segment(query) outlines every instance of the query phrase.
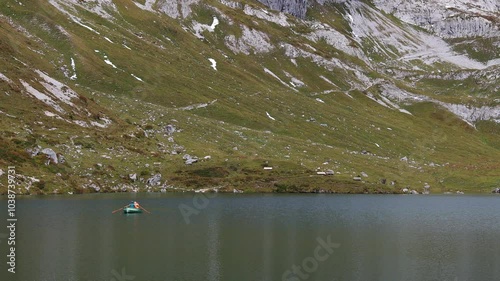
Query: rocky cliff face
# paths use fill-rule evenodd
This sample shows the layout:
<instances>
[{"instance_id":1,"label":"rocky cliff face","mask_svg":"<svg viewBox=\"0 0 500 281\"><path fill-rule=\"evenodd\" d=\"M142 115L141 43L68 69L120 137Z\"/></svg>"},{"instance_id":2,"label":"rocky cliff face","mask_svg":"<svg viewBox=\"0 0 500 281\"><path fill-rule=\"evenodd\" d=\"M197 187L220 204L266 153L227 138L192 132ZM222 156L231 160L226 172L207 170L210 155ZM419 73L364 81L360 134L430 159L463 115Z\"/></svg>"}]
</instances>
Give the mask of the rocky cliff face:
<instances>
[{"instance_id":1,"label":"rocky cliff face","mask_svg":"<svg viewBox=\"0 0 500 281\"><path fill-rule=\"evenodd\" d=\"M391 13L406 22L417 25L445 38L453 38L474 37L478 36L485 37L493 37L500 36L499 26L500 24L500 2L493 0L485 0L471 1L463 0L441 1L421 1L415 0L411 1L395 0L390 1L374 0L375 5L386 12Z\"/></svg>"},{"instance_id":2,"label":"rocky cliff face","mask_svg":"<svg viewBox=\"0 0 500 281\"><path fill-rule=\"evenodd\" d=\"M495 37L500 36L500 2L493 0L480 0L476 1L464 0L441 1L433 0L429 1L415 0L410 1L402 0L374 0L373 2L378 8L394 15L404 21L419 26L432 32L444 38L455 38L474 37L478 36L485 37ZM358 2L358 0L294 0L290 1L280 0L257 0L272 9L287 13L296 16L300 18L304 18L309 5L316 2L322 5L330 3Z\"/></svg>"},{"instance_id":3,"label":"rocky cliff face","mask_svg":"<svg viewBox=\"0 0 500 281\"><path fill-rule=\"evenodd\" d=\"M257 0L272 9L290 14L300 18L304 18L307 11L308 1L309 0Z\"/></svg>"}]
</instances>

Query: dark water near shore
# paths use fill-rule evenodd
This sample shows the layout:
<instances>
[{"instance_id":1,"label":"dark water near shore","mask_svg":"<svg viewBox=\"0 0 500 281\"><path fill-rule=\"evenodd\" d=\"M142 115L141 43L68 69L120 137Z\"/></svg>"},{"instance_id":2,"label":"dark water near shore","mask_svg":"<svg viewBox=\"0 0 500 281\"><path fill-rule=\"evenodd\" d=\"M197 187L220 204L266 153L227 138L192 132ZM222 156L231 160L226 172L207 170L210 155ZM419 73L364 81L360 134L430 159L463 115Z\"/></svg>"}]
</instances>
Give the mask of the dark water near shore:
<instances>
[{"instance_id":1,"label":"dark water near shore","mask_svg":"<svg viewBox=\"0 0 500 281\"><path fill-rule=\"evenodd\" d=\"M100 195L26 197L17 199L16 252L16 274L7 274L7 239L0 235L0 280L39 281L155 281L226 280L230 281L325 280L437 280L441 281L484 280L500 280L500 196L471 196L442 195L432 196L374 195L274 195L220 194L213 198L197 197L193 201L193 194L102 194ZM121 213L111 215L111 211L124 205L131 199L137 200L152 213L125 215ZM7 202L4 196L0 202L0 234L7 234Z\"/></svg>"}]
</instances>

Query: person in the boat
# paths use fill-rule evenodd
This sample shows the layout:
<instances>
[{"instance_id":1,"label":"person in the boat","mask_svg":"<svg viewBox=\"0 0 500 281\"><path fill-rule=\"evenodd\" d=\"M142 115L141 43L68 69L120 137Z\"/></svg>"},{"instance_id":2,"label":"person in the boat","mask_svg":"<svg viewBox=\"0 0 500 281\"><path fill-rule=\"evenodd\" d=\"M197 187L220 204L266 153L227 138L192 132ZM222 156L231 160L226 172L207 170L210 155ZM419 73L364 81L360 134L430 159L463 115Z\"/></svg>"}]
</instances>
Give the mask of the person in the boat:
<instances>
[{"instance_id":1,"label":"person in the boat","mask_svg":"<svg viewBox=\"0 0 500 281\"><path fill-rule=\"evenodd\" d=\"M135 201L130 201L130 204L127 206L130 208L134 208L139 209L140 207L139 203Z\"/></svg>"},{"instance_id":2,"label":"person in the boat","mask_svg":"<svg viewBox=\"0 0 500 281\"><path fill-rule=\"evenodd\" d=\"M131 201L129 202L131 203L124 207L134 208L138 209L142 206L140 205L138 205L140 204L136 202L138 201Z\"/></svg>"}]
</instances>

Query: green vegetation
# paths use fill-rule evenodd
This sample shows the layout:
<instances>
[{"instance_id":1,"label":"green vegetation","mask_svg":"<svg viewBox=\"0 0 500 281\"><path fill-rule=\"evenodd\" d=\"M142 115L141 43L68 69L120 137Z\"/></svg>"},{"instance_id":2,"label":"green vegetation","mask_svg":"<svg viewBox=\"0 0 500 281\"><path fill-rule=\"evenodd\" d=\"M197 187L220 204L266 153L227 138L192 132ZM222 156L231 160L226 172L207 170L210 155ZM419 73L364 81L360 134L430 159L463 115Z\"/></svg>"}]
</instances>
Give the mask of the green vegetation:
<instances>
[{"instance_id":1,"label":"green vegetation","mask_svg":"<svg viewBox=\"0 0 500 281\"><path fill-rule=\"evenodd\" d=\"M206 1L192 7L192 14L187 19L172 19L164 15L141 10L128 0L115 1L117 11L108 11L115 18L111 21L78 7L81 23L95 29L99 34L74 22L47 2L40 0L29 6L21 6L11 0L0 7L0 72L13 82L0 81L0 169L15 164L17 174L39 180L23 179L18 192L31 194L105 192L148 190L146 181L158 173L162 175L160 184L149 188L153 191L219 187L222 191L272 192L400 193L405 187L421 191L425 183L431 184L431 192L457 191L489 192L500 184L498 174L500 160L499 124L483 120L473 128L442 107L431 102L400 105L413 115L387 108L368 98L367 94L379 95L376 85L363 91L351 86L360 80L358 71L370 79L390 81L402 89L449 103L482 104L491 100L491 84L478 84L475 79L457 80L425 77L415 81L411 75L400 79L376 70L360 59L336 49L323 40L314 42L296 34L307 34L311 27L290 17L291 29L246 15L240 10L229 8L216 1ZM21 80L40 91L44 91L44 81L34 70L41 70L78 93L71 106L60 102L63 113L28 95ZM243 37L240 23L265 33L275 47L268 52L234 53L225 43L227 34ZM343 17L342 4L329 5L325 10L311 9L307 17L322 20L346 35L351 32ZM282 41L328 60L334 59L356 68L327 68L307 58L297 57L293 63L279 45ZM218 10L225 14L215 32L203 31L204 39L199 39L182 27L192 27L192 20L209 25ZM27 150L37 146L51 149L65 157L65 163L47 165L46 155L30 157ZM286 83L293 77L303 82L304 87L285 86L265 71L266 67ZM416 61L415 66L453 73L459 70L440 64L430 66ZM198 162L187 166L183 157L187 154L198 157ZM0 178L0 193L5 194L7 190L5 175ZM106 129L90 124L110 119L111 123ZM375 42L367 41L355 48L371 49ZM374 64L388 59L378 54L371 56ZM72 80L71 58L75 61L77 80ZM327 176L317 175L318 171L334 170L335 174ZM211 68L208 57L217 60L217 72ZM164 128L168 125L176 126L176 132L168 134ZM360 182L352 179L363 172L367 174ZM88 126L78 126L75 121L87 122ZM416 77L423 74L423 70L414 72Z\"/></svg>"}]
</instances>

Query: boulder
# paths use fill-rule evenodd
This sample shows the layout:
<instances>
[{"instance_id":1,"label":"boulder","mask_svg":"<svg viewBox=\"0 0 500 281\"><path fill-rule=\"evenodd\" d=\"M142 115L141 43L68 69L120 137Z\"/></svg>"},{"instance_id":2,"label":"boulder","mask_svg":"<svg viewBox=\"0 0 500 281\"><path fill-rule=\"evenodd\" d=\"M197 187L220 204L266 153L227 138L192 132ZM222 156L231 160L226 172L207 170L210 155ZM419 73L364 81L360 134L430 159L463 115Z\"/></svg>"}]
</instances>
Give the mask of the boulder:
<instances>
[{"instance_id":1,"label":"boulder","mask_svg":"<svg viewBox=\"0 0 500 281\"><path fill-rule=\"evenodd\" d=\"M364 177L368 177L368 174L364 172L361 172L361 176Z\"/></svg>"},{"instance_id":2,"label":"boulder","mask_svg":"<svg viewBox=\"0 0 500 281\"><path fill-rule=\"evenodd\" d=\"M48 160L47 165L51 162L55 164L58 164L58 159L57 155L53 150L49 148L45 148L40 152L46 155Z\"/></svg>"},{"instance_id":3,"label":"boulder","mask_svg":"<svg viewBox=\"0 0 500 281\"><path fill-rule=\"evenodd\" d=\"M190 154L186 154L183 156L183 160L185 160L185 164L188 165L190 165L194 163L198 162L198 157L189 155Z\"/></svg>"},{"instance_id":4,"label":"boulder","mask_svg":"<svg viewBox=\"0 0 500 281\"><path fill-rule=\"evenodd\" d=\"M64 155L60 154L57 154L57 157L60 164L61 164L65 163L65 159Z\"/></svg>"},{"instance_id":5,"label":"boulder","mask_svg":"<svg viewBox=\"0 0 500 281\"><path fill-rule=\"evenodd\" d=\"M408 193L409 191L409 189L405 188L403 189L402 190L403 193Z\"/></svg>"},{"instance_id":6,"label":"boulder","mask_svg":"<svg viewBox=\"0 0 500 281\"><path fill-rule=\"evenodd\" d=\"M161 176L162 178L161 174L157 174L147 180L146 183L146 184L151 186L160 185L161 181Z\"/></svg>"},{"instance_id":7,"label":"boulder","mask_svg":"<svg viewBox=\"0 0 500 281\"><path fill-rule=\"evenodd\" d=\"M500 193L500 188L496 188L492 190L492 193ZM0 174L1 176L1 171Z\"/></svg>"},{"instance_id":8,"label":"boulder","mask_svg":"<svg viewBox=\"0 0 500 281\"><path fill-rule=\"evenodd\" d=\"M412 190L411 189L410 194L418 195L419 194L416 190Z\"/></svg>"},{"instance_id":9,"label":"boulder","mask_svg":"<svg viewBox=\"0 0 500 281\"><path fill-rule=\"evenodd\" d=\"M40 153L41 147L39 146L35 146L37 147L26 149L27 153L29 153L32 158L36 156Z\"/></svg>"},{"instance_id":10,"label":"boulder","mask_svg":"<svg viewBox=\"0 0 500 281\"><path fill-rule=\"evenodd\" d=\"M325 171L326 175L334 175L334 171L330 169L331 170L326 170L326 173Z\"/></svg>"},{"instance_id":11,"label":"boulder","mask_svg":"<svg viewBox=\"0 0 500 281\"><path fill-rule=\"evenodd\" d=\"M129 178L130 180L135 182L137 179L137 174L135 173L133 174L129 174Z\"/></svg>"},{"instance_id":12,"label":"boulder","mask_svg":"<svg viewBox=\"0 0 500 281\"><path fill-rule=\"evenodd\" d=\"M173 135L171 134L175 133L176 129L177 128L173 125L170 124L166 126L165 129L165 130L168 135Z\"/></svg>"}]
</instances>

